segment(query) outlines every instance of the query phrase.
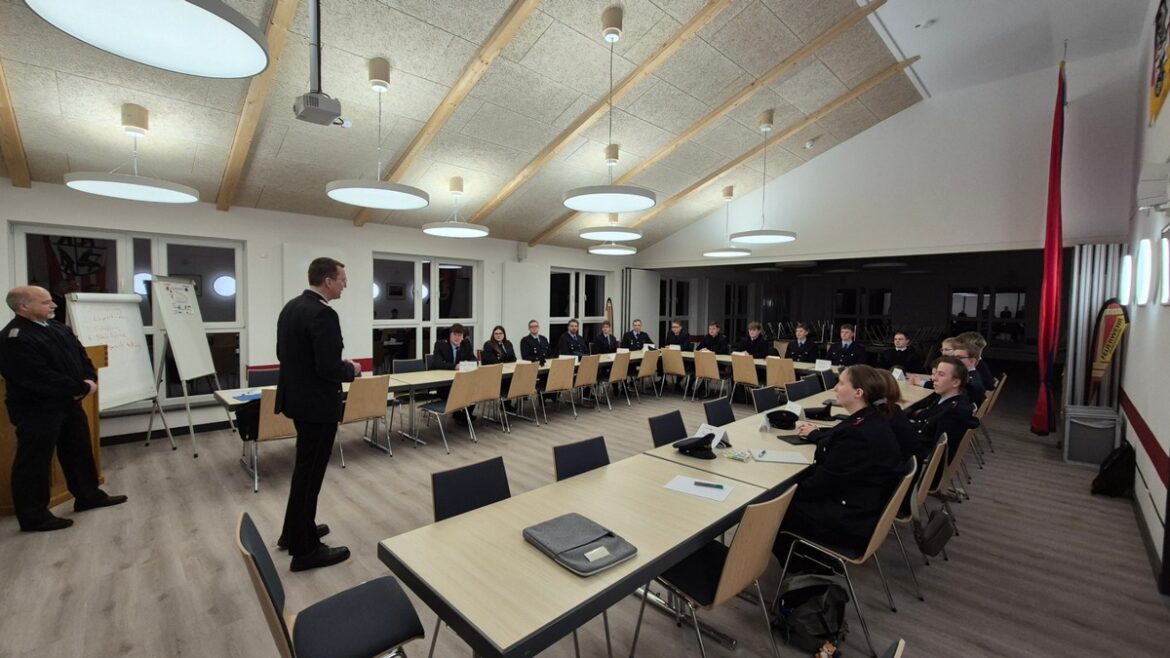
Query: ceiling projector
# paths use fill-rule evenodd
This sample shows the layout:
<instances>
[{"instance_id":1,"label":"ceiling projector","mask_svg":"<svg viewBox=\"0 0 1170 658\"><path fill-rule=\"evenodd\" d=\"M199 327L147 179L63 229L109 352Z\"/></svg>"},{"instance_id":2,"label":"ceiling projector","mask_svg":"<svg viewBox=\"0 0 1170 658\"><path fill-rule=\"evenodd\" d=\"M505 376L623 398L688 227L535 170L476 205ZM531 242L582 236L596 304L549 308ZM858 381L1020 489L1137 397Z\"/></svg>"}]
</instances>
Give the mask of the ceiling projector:
<instances>
[{"instance_id":1,"label":"ceiling projector","mask_svg":"<svg viewBox=\"0 0 1170 658\"><path fill-rule=\"evenodd\" d=\"M293 111L296 119L319 125L331 125L341 117L341 102L321 92L314 92L310 91L295 99L293 105Z\"/></svg>"}]
</instances>

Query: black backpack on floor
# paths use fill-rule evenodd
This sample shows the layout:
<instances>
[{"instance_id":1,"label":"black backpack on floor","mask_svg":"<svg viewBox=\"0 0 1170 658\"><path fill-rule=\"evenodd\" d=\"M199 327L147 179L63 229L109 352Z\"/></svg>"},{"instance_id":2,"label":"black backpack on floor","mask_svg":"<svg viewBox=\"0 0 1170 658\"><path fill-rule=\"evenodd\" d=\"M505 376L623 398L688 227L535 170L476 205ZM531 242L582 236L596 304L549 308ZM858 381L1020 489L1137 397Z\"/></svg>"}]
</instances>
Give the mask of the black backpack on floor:
<instances>
[{"instance_id":1,"label":"black backpack on floor","mask_svg":"<svg viewBox=\"0 0 1170 658\"><path fill-rule=\"evenodd\" d=\"M845 579L839 576L816 574L800 574L786 578L780 590L776 626L785 636L788 643L806 651L818 651L826 641L832 641L839 645L848 631L844 618L849 596Z\"/></svg>"},{"instance_id":2,"label":"black backpack on floor","mask_svg":"<svg viewBox=\"0 0 1170 658\"><path fill-rule=\"evenodd\" d=\"M1124 440L1120 446L1111 452L1101 464L1099 473L1092 482L1091 493L1095 495L1102 495L1114 497L1130 497L1133 488L1136 464L1136 455L1132 446Z\"/></svg>"}]
</instances>

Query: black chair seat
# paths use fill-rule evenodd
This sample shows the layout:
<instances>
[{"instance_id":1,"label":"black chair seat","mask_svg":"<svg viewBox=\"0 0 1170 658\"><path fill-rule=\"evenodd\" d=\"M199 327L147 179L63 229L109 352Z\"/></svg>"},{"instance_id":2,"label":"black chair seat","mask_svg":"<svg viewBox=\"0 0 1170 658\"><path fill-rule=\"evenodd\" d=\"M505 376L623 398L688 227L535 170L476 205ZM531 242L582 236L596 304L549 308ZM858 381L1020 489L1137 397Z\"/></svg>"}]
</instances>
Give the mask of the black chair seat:
<instances>
[{"instance_id":1,"label":"black chair seat","mask_svg":"<svg viewBox=\"0 0 1170 658\"><path fill-rule=\"evenodd\" d=\"M717 541L711 541L662 574L661 579L666 581L700 606L709 606L713 603L719 582L729 550L727 546Z\"/></svg>"},{"instance_id":2,"label":"black chair seat","mask_svg":"<svg viewBox=\"0 0 1170 658\"><path fill-rule=\"evenodd\" d=\"M384 576L366 582L309 606L297 615L293 633L294 650L298 658L367 658L401 645L410 640L423 637L423 628L408 598L392 576Z\"/></svg>"},{"instance_id":3,"label":"black chair seat","mask_svg":"<svg viewBox=\"0 0 1170 658\"><path fill-rule=\"evenodd\" d=\"M868 541L859 546L847 547L831 544L811 538L807 538L795 533L784 531L779 534L801 539L818 547L824 548L851 561L859 560L865 553L868 546ZM870 531L871 535L873 530L871 527Z\"/></svg>"},{"instance_id":4,"label":"black chair seat","mask_svg":"<svg viewBox=\"0 0 1170 658\"><path fill-rule=\"evenodd\" d=\"M419 408L423 410L441 414L445 413L447 402L441 399L439 400L435 400L419 406Z\"/></svg>"}]
</instances>

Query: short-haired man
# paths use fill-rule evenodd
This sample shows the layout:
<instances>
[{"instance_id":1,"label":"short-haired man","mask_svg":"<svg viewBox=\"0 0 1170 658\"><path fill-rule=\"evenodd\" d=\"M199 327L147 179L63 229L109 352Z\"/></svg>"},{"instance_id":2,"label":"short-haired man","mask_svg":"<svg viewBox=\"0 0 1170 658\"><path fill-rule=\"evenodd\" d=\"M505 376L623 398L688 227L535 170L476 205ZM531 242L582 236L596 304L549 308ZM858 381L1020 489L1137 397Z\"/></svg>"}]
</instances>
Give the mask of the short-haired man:
<instances>
[{"instance_id":1,"label":"short-haired man","mask_svg":"<svg viewBox=\"0 0 1170 658\"><path fill-rule=\"evenodd\" d=\"M996 386L996 381L988 364L981 356L986 349L987 345L987 341L980 332L970 331L958 334L957 338L973 345L978 355L977 357L976 369L980 382L986 391L993 390Z\"/></svg>"},{"instance_id":2,"label":"short-haired man","mask_svg":"<svg viewBox=\"0 0 1170 658\"><path fill-rule=\"evenodd\" d=\"M943 433L947 435L949 457L953 457L966 431L978 426L978 420L973 417L974 406L964 391L968 375L967 369L959 359L948 355L937 359L932 368L933 393L907 415L924 438L936 441Z\"/></svg>"},{"instance_id":3,"label":"short-haired man","mask_svg":"<svg viewBox=\"0 0 1170 658\"><path fill-rule=\"evenodd\" d=\"M753 358L760 359L766 358L771 353L772 349L768 341L764 338L761 323L757 321L753 321L748 324L747 333L747 337L736 344L736 351L741 351L749 353Z\"/></svg>"},{"instance_id":4,"label":"short-haired man","mask_svg":"<svg viewBox=\"0 0 1170 658\"><path fill-rule=\"evenodd\" d=\"M692 351L694 345L691 340L690 334L683 329L680 321L675 319L670 322L670 329L667 333L662 342L662 347L677 345L682 351Z\"/></svg>"},{"instance_id":5,"label":"short-haired man","mask_svg":"<svg viewBox=\"0 0 1170 658\"><path fill-rule=\"evenodd\" d=\"M602 354L615 353L619 345L617 339L612 334L612 324L608 321L604 321L601 326L601 333L593 340L592 350L594 354Z\"/></svg>"},{"instance_id":6,"label":"short-haired man","mask_svg":"<svg viewBox=\"0 0 1170 658\"><path fill-rule=\"evenodd\" d=\"M841 325L839 332L840 340L832 344L828 351L827 356L833 365L842 366L849 366L864 363L865 359L865 349L855 341L855 330L854 325L846 323Z\"/></svg>"},{"instance_id":7,"label":"short-haired man","mask_svg":"<svg viewBox=\"0 0 1170 658\"><path fill-rule=\"evenodd\" d=\"M460 363L469 362L476 362L476 356L470 340L467 340L467 331L463 325L456 323L451 326L448 331L448 338L444 340L438 340L434 345L432 352L436 360L435 369L458 370Z\"/></svg>"},{"instance_id":8,"label":"short-haired man","mask_svg":"<svg viewBox=\"0 0 1170 658\"><path fill-rule=\"evenodd\" d=\"M358 362L342 360L343 343L338 314L329 304L340 297L347 286L347 277L344 264L331 258L322 257L312 260L308 269L309 288L286 304L277 319L276 353L280 366L275 410L293 420L297 432L295 461L282 533L277 543L278 547L287 547L292 558L290 570L297 571L332 565L346 560L351 553L346 546L329 547L319 541L329 530L328 525L315 525L318 498L341 416L341 391L343 382L351 382L362 372Z\"/></svg>"},{"instance_id":9,"label":"short-haired man","mask_svg":"<svg viewBox=\"0 0 1170 658\"><path fill-rule=\"evenodd\" d=\"M47 289L35 286L21 286L8 291L6 303L16 316L0 333L0 373L6 381L8 414L16 430L16 450L12 465L11 484L14 510L21 531L52 531L70 527L74 520L55 516L49 511L52 459L56 452L77 512L120 504L128 499L123 495L112 496L100 489L87 418L80 401L97 391L97 372L82 346L69 328L53 319L57 307Z\"/></svg>"},{"instance_id":10,"label":"short-haired man","mask_svg":"<svg viewBox=\"0 0 1170 658\"><path fill-rule=\"evenodd\" d=\"M655 344L649 335L642 330L642 321L636 318L632 323L630 331L626 332L622 338L622 347L626 348L632 351L639 351L643 350L645 346Z\"/></svg>"},{"instance_id":11,"label":"short-haired man","mask_svg":"<svg viewBox=\"0 0 1170 658\"><path fill-rule=\"evenodd\" d=\"M707 333L700 342L698 346L698 350L712 352L716 354L729 354L730 350L728 338L721 331L720 323L711 320L708 324Z\"/></svg>"},{"instance_id":12,"label":"short-haired man","mask_svg":"<svg viewBox=\"0 0 1170 658\"><path fill-rule=\"evenodd\" d=\"M882 352L879 359L880 368L891 370L898 368L908 375L921 372L923 367L921 359L910 345L910 339L904 331L899 331L894 334L894 346Z\"/></svg>"},{"instance_id":13,"label":"short-haired man","mask_svg":"<svg viewBox=\"0 0 1170 658\"><path fill-rule=\"evenodd\" d=\"M540 323L533 318L528 324L529 333L521 339L520 343L521 351L521 358L527 361L533 362L537 362L543 365L548 358L552 355L551 347L547 338L540 334Z\"/></svg>"},{"instance_id":14,"label":"short-haired man","mask_svg":"<svg viewBox=\"0 0 1170 658\"><path fill-rule=\"evenodd\" d=\"M558 338L557 352L559 356L571 356L580 357L588 355L587 343L579 333L579 323L577 319L570 319L567 325L567 331Z\"/></svg>"},{"instance_id":15,"label":"short-haired man","mask_svg":"<svg viewBox=\"0 0 1170 658\"><path fill-rule=\"evenodd\" d=\"M820 350L817 344L808 338L809 331L807 325L802 322L798 322L795 327L795 340L788 343L786 357L797 362L812 363L820 358Z\"/></svg>"},{"instance_id":16,"label":"short-haired man","mask_svg":"<svg viewBox=\"0 0 1170 658\"><path fill-rule=\"evenodd\" d=\"M951 356L961 361L967 370L968 376L965 386L965 390L968 397L977 407L982 405L986 398L986 390L977 371L977 367L979 360L980 350L977 344L962 341L955 345Z\"/></svg>"}]
</instances>

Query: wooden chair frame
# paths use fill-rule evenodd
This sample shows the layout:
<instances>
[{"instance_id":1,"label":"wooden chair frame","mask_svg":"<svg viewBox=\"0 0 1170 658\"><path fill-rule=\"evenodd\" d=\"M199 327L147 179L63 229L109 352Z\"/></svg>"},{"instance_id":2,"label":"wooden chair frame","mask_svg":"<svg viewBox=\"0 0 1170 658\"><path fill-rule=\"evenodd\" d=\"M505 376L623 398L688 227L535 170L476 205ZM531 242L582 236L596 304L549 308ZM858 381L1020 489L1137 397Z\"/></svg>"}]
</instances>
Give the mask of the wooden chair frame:
<instances>
[{"instance_id":1,"label":"wooden chair frame","mask_svg":"<svg viewBox=\"0 0 1170 658\"><path fill-rule=\"evenodd\" d=\"M760 384L754 358L749 354L731 354L732 368L732 383L730 396L733 400L737 386L742 385L748 389L760 388Z\"/></svg>"},{"instance_id":2,"label":"wooden chair frame","mask_svg":"<svg viewBox=\"0 0 1170 658\"><path fill-rule=\"evenodd\" d=\"M665 377L670 376L681 379L685 391L691 379L691 375L686 371L685 364L681 350L667 349L661 352L663 375L663 379L658 391L658 395L660 398L665 386Z\"/></svg>"},{"instance_id":3,"label":"wooden chair frame","mask_svg":"<svg viewBox=\"0 0 1170 658\"><path fill-rule=\"evenodd\" d=\"M520 401L519 411L513 412L503 409L502 414L506 432L511 433L511 424L508 416L514 416L532 421L539 427L537 383L540 366L536 363L517 363L514 368L507 393L500 398L503 403ZM523 403L526 400L532 401L534 415L530 418L523 415Z\"/></svg>"},{"instance_id":4,"label":"wooden chair frame","mask_svg":"<svg viewBox=\"0 0 1170 658\"><path fill-rule=\"evenodd\" d=\"M770 356L765 360L766 368L766 376L765 383L767 386L776 387L783 390L786 385L798 381L793 360L792 359Z\"/></svg>"},{"instance_id":5,"label":"wooden chair frame","mask_svg":"<svg viewBox=\"0 0 1170 658\"><path fill-rule=\"evenodd\" d=\"M253 492L258 493L259 478L258 455L259 451L258 442L294 438L298 435L293 421L282 414L275 412L276 388L261 389L258 431L256 441L245 442L245 454L241 458L241 463L245 470L253 476Z\"/></svg>"},{"instance_id":6,"label":"wooden chair frame","mask_svg":"<svg viewBox=\"0 0 1170 658\"><path fill-rule=\"evenodd\" d=\"M345 425L360 422L367 423L362 438L366 443L392 456L392 452L389 431L393 418L386 419L390 374L371 377L359 377L350 384L344 407L342 418L338 425ZM378 442L378 423L385 423L385 446ZM337 443L342 467L346 467L342 443L339 439Z\"/></svg>"},{"instance_id":7,"label":"wooden chair frame","mask_svg":"<svg viewBox=\"0 0 1170 658\"><path fill-rule=\"evenodd\" d=\"M576 360L572 357L563 357L549 360L549 366L548 375L543 392L545 394L558 394L568 392L573 411L574 419L577 415L574 401L571 394L573 386L574 369ZM548 424L547 410L544 401L545 396L541 395L541 409L544 416L545 423Z\"/></svg>"},{"instance_id":8,"label":"wooden chair frame","mask_svg":"<svg viewBox=\"0 0 1170 658\"><path fill-rule=\"evenodd\" d=\"M477 442L474 426L471 421L469 408L475 401L477 381L477 371L457 371L454 376L448 397L442 411L429 408L425 405L421 409L425 412L432 415L437 420L446 452L450 454L449 445L447 441L442 420L443 416L451 415L462 411L466 419L470 437L473 442Z\"/></svg>"},{"instance_id":9,"label":"wooden chair frame","mask_svg":"<svg viewBox=\"0 0 1170 658\"><path fill-rule=\"evenodd\" d=\"M628 352L615 354L610 366L608 377L602 388L605 394L607 406L611 412L613 408L610 401L609 388L613 386L615 396L619 386L624 393L627 402L627 406L632 406L631 401L628 394L629 368L631 358Z\"/></svg>"},{"instance_id":10,"label":"wooden chair frame","mask_svg":"<svg viewBox=\"0 0 1170 658\"><path fill-rule=\"evenodd\" d=\"M710 390L710 382L717 380L720 384L719 396L723 396L723 391L726 380L722 378L719 372L716 356L713 352L704 352L700 351L695 353L694 358L695 367L694 384L692 391L692 401L696 400L698 390L700 383L706 383L708 394Z\"/></svg>"},{"instance_id":11,"label":"wooden chair frame","mask_svg":"<svg viewBox=\"0 0 1170 658\"><path fill-rule=\"evenodd\" d=\"M657 366L662 354L662 350L645 350L637 372L634 378L636 399L640 402L640 393L637 384L645 382L648 378L651 383L651 387L657 399L662 395L654 383L657 378Z\"/></svg>"}]
</instances>

